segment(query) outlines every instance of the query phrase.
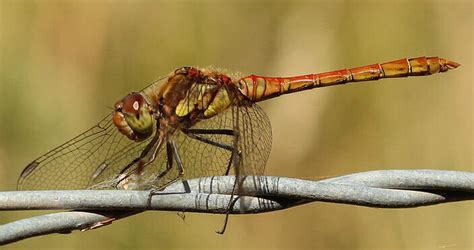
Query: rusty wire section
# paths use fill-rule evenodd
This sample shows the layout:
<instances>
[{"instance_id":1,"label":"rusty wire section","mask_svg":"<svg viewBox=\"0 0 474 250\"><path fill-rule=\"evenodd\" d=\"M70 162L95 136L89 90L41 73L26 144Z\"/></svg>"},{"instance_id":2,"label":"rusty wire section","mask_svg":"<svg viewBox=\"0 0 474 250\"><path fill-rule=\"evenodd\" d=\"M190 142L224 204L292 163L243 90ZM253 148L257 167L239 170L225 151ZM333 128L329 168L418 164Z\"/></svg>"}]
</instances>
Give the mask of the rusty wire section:
<instances>
[{"instance_id":1,"label":"rusty wire section","mask_svg":"<svg viewBox=\"0 0 474 250\"><path fill-rule=\"evenodd\" d=\"M0 226L0 244L6 244L28 238L41 235L91 229L107 225L118 219L139 213L146 210L178 211L226 214L234 183L233 175L195 179L176 183L150 197L150 191L102 190L28 191L0 192L0 210L34 210L54 209L77 210L37 216L13 222ZM232 209L231 214L260 213L284 209L294 206L316 201L350 204L370 207L391 208L406 208L432 205L442 203L474 199L474 173L458 171L428 170L381 170L353 174L317 181L281 177L263 176L248 176L243 184L244 193L240 193L240 200L245 202L236 202Z\"/></svg>"}]
</instances>

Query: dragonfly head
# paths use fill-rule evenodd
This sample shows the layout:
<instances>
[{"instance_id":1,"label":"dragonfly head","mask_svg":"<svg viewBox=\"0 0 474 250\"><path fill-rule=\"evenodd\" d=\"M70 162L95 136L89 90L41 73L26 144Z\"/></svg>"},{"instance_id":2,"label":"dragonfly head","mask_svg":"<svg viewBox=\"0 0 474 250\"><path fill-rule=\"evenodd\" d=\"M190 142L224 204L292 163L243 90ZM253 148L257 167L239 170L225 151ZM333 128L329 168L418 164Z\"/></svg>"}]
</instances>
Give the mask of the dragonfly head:
<instances>
[{"instance_id":1,"label":"dragonfly head","mask_svg":"<svg viewBox=\"0 0 474 250\"><path fill-rule=\"evenodd\" d=\"M136 92L132 92L119 101L115 105L115 111L113 117L113 121L115 125L121 133L125 135L129 138L136 141L140 141L145 139L149 137L153 132L153 108L149 105L145 99L142 94Z\"/></svg>"}]
</instances>

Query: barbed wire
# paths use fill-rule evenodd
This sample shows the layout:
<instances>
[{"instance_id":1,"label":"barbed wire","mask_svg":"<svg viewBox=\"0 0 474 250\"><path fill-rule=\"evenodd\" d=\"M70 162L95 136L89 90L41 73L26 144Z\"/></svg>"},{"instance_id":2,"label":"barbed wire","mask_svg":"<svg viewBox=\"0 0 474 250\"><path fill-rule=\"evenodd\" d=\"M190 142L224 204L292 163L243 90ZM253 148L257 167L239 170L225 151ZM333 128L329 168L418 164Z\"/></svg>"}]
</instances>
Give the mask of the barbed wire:
<instances>
[{"instance_id":1,"label":"barbed wire","mask_svg":"<svg viewBox=\"0 0 474 250\"><path fill-rule=\"evenodd\" d=\"M208 177L177 182L163 190L150 196L150 191L122 190L57 190L0 192L0 210L30 210L61 209L73 211L48 214L20 220L0 226L0 244L5 244L36 236L54 233L66 233L76 230L87 230L107 225L116 220L148 210L212 213L223 214L229 213L234 214L262 213L283 209L316 201L340 203L383 208L405 208L432 205L442 203L474 199L474 173L458 171L432 170L380 170L347 175L318 181L282 177L264 176L247 176L243 182L238 201L229 211L229 205L234 187L234 176L226 176Z\"/></svg>"}]
</instances>

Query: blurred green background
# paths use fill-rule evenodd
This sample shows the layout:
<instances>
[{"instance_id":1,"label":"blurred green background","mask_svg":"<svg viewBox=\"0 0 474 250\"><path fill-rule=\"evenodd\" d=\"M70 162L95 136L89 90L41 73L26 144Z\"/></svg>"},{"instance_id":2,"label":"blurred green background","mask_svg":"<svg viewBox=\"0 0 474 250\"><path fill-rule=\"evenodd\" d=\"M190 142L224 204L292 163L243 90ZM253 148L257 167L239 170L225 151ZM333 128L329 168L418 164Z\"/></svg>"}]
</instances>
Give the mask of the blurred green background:
<instances>
[{"instance_id":1,"label":"blurred green background","mask_svg":"<svg viewBox=\"0 0 474 250\"><path fill-rule=\"evenodd\" d=\"M214 66L249 74L284 76L327 71L416 56L442 56L461 63L461 68L445 74L404 79L394 79L313 90L273 99L262 104L272 121L274 144L265 174L307 178L322 178L375 169L409 169L424 168L472 171L473 65L473 1L170 1L30 1L0 0L0 190L14 190L18 176L25 165L38 156L88 128L108 113L114 102L130 91L139 90L154 80L181 66ZM5 249L40 249L225 248L309 248L360 249L375 248L398 249L473 249L474 210L472 201L411 209L375 209L337 204L315 203L283 211L257 215L232 216L226 234L222 236L214 233L223 223L224 216L187 213L184 222L173 212L149 212L116 222L111 226L87 232L39 237L10 245ZM41 212L1 212L0 223L5 223Z\"/></svg>"}]
</instances>

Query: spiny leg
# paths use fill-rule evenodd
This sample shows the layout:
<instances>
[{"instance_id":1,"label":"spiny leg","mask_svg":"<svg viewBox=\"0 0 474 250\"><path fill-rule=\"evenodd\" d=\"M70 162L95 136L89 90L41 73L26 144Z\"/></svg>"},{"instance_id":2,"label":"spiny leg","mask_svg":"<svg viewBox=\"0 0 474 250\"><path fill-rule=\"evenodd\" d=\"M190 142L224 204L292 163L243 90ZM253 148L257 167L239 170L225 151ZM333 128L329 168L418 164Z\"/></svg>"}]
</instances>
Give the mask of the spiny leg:
<instances>
[{"instance_id":1,"label":"spiny leg","mask_svg":"<svg viewBox=\"0 0 474 250\"><path fill-rule=\"evenodd\" d=\"M151 203L151 197L158 194L162 194L158 192L162 190L164 190L163 189L176 181L181 178L184 174L184 170L180 156L175 143L173 139L167 142L166 147L167 160L166 169L155 177L154 183L158 181L164 176L169 173L173 166L173 162L175 161L177 166L178 176L177 176L164 184L160 185L160 187L152 189L149 194L148 204L150 207Z\"/></svg>"},{"instance_id":2,"label":"spiny leg","mask_svg":"<svg viewBox=\"0 0 474 250\"><path fill-rule=\"evenodd\" d=\"M235 162L237 157L241 158L241 152L237 150L239 135L238 131L226 129L183 129L184 133L191 138L202 142L211 145L230 151L231 155L225 174L228 175L233 162ZM173 161L175 159L178 170L178 176L161 186L163 188L176 181L184 175L184 169L175 142L171 140L167 143L167 166L165 170L157 176L155 181L157 181L168 173L173 168ZM218 233L223 234L226 228L231 209L232 209L239 197L233 197L237 186L237 179L234 183L232 191L231 199L226 210L226 215L223 227ZM200 136L205 134L224 135L229 135L234 137L233 146L221 142L217 142L207 138ZM156 190L151 190L148 202L150 206L152 195L161 194L156 192L161 189L154 189Z\"/></svg>"},{"instance_id":3,"label":"spiny leg","mask_svg":"<svg viewBox=\"0 0 474 250\"><path fill-rule=\"evenodd\" d=\"M175 143L174 140L169 140L166 145L167 161L167 165L166 169L162 172L155 178L155 182L158 181L164 176L172 169L173 165L173 160L176 161L177 168L178 172L178 176L174 178L162 186L162 188L166 187L167 186L183 176L184 175L184 171L181 159L180 157Z\"/></svg>"},{"instance_id":4,"label":"spiny leg","mask_svg":"<svg viewBox=\"0 0 474 250\"><path fill-rule=\"evenodd\" d=\"M235 134L234 130L230 129L183 129L184 134L185 133L202 134L210 134L227 135L231 135L231 136Z\"/></svg>"},{"instance_id":5,"label":"spiny leg","mask_svg":"<svg viewBox=\"0 0 474 250\"><path fill-rule=\"evenodd\" d=\"M182 131L188 136L193 139L224 149L233 152L235 151L233 147L227 144L213 141L207 138L201 136L198 134L206 134L229 135L233 135L235 134L233 130L225 129L217 129L213 130L209 129L183 129ZM174 178L165 184L161 186L159 190L167 186L183 176L184 174L184 170L180 156L176 145L174 141L170 140L167 144L167 166L165 170L156 177L155 182L165 176L172 168L173 163L173 159L176 161L178 169L178 177ZM227 175L229 171L227 168L226 175ZM228 168L231 164L230 160Z\"/></svg>"},{"instance_id":6,"label":"spiny leg","mask_svg":"<svg viewBox=\"0 0 474 250\"><path fill-rule=\"evenodd\" d=\"M118 188L118 185L124 180L134 173L138 171L143 168L145 164L138 164L141 166L139 166L135 169L127 173L126 172L133 166L143 160L146 156L153 148L156 144L159 138L159 136L155 135L142 151L138 157L134 159L130 162L118 173L113 185L111 185L115 188ZM106 168L103 164L101 164L93 175L92 180L93 180L99 176ZM148 163L154 160L154 156L153 158ZM157 150L158 149L155 149L155 154ZM158 145L156 148L160 147Z\"/></svg>"},{"instance_id":7,"label":"spiny leg","mask_svg":"<svg viewBox=\"0 0 474 250\"><path fill-rule=\"evenodd\" d=\"M207 129L186 129L188 130L183 130L188 136L192 138L203 142L212 145L231 151L231 156L226 170L225 175L228 175L233 163L238 167L239 162L240 164L241 152L237 148L240 135L239 131L235 130L225 129L219 129L215 130ZM225 232L229 217L231 211L237 201L240 197L234 197L235 192L238 185L238 180L236 175L236 179L233 185L232 191L230 199L228 206L226 210L226 214L224 224L221 230L215 232L222 234ZM229 135L234 137L233 146L219 142L216 142L204 137L200 136L200 134L210 134L225 135Z\"/></svg>"},{"instance_id":8,"label":"spiny leg","mask_svg":"<svg viewBox=\"0 0 474 250\"><path fill-rule=\"evenodd\" d=\"M242 153L234 146L229 145L221 142L217 142L207 138L200 136L205 134L210 135L208 134L215 135L229 135L234 137L234 140L238 140L238 135L239 135L238 131L227 129L183 129L183 132L189 137L214 146L227 150L231 152L231 156L230 158L224 175L228 175L236 154L240 157ZM233 144L237 145L236 143Z\"/></svg>"},{"instance_id":9,"label":"spiny leg","mask_svg":"<svg viewBox=\"0 0 474 250\"><path fill-rule=\"evenodd\" d=\"M235 177L235 181L234 181L232 190L228 206L226 210L224 223L221 229L221 230L215 232L219 234L224 234L227 226L231 210L232 210L235 204L240 197L238 196L234 197L237 186L240 181L238 178L240 175L237 174L237 170L236 168L240 167L241 153L240 149L237 155L234 153L238 150L234 150L232 153L227 172L228 173L232 163L235 164L236 174ZM240 135L239 131L235 131L234 136L234 148L237 149L240 136Z\"/></svg>"}]
</instances>

